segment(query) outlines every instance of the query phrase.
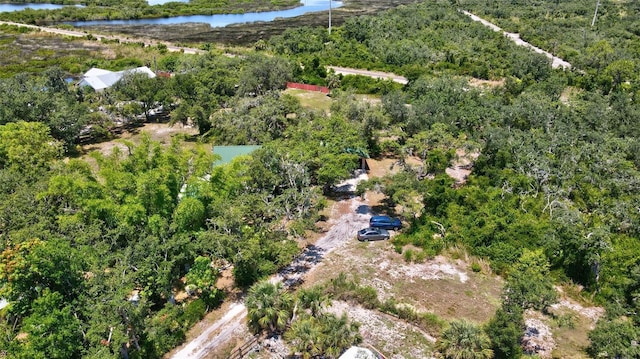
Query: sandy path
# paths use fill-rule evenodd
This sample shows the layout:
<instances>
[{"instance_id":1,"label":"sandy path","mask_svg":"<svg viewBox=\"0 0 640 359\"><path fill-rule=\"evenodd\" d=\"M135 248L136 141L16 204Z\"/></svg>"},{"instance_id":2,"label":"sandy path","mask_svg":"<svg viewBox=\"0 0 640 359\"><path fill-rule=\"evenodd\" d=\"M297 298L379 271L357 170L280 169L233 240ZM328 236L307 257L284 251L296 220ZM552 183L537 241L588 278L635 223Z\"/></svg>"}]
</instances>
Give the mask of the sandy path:
<instances>
[{"instance_id":1,"label":"sandy path","mask_svg":"<svg viewBox=\"0 0 640 359\"><path fill-rule=\"evenodd\" d=\"M345 75L358 75L370 77L378 79L384 79L391 80L395 82L403 84L407 84L408 80L404 77L391 73L377 71L373 71L358 69L348 68L333 66L327 66L327 68L335 71L335 73Z\"/></svg>"},{"instance_id":2,"label":"sandy path","mask_svg":"<svg viewBox=\"0 0 640 359\"><path fill-rule=\"evenodd\" d=\"M520 38L519 34L506 32L496 25L469 12L464 10L459 10L464 14L470 17L472 20L477 21L497 32L501 32L507 37L513 41L520 46L526 47L536 52L544 55L548 58L552 60L552 68L556 68L571 69L572 65L568 62L563 60L560 58L555 56L550 53L539 48L525 41Z\"/></svg>"}]
</instances>

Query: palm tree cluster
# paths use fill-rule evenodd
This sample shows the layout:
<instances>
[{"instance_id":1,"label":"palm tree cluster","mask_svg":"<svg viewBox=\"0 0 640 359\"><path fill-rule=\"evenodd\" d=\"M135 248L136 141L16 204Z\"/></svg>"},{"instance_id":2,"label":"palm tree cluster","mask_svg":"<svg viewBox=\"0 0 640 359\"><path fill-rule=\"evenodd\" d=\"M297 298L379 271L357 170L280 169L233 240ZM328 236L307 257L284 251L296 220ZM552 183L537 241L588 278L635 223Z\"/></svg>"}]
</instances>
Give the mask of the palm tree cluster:
<instances>
[{"instance_id":1,"label":"palm tree cluster","mask_svg":"<svg viewBox=\"0 0 640 359\"><path fill-rule=\"evenodd\" d=\"M490 348L491 344L489 337L485 334L481 328L465 320L452 321L449 327L443 331L441 338L437 341L437 348L440 353L442 358L447 359L489 359L493 358L493 352Z\"/></svg>"},{"instance_id":2,"label":"palm tree cluster","mask_svg":"<svg viewBox=\"0 0 640 359\"><path fill-rule=\"evenodd\" d=\"M264 332L270 335L284 332L284 337L289 343L295 353L306 359L311 358L336 358L349 347L362 341L359 331L359 325L349 320L346 313L339 317L333 314L323 312L326 305L330 305L330 299L324 292L323 288L319 286L299 290L295 297L286 291L282 283L272 283L268 281L263 281L253 286L249 291L246 301L249 326L254 333Z\"/></svg>"}]
</instances>

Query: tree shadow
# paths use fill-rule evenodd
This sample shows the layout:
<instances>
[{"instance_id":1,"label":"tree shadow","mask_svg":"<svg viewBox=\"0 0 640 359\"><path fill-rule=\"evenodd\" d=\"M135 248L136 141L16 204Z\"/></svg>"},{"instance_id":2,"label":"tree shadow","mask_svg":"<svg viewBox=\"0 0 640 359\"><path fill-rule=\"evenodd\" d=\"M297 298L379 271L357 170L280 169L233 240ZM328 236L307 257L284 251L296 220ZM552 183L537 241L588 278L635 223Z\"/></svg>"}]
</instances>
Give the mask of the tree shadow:
<instances>
[{"instance_id":1,"label":"tree shadow","mask_svg":"<svg viewBox=\"0 0 640 359\"><path fill-rule=\"evenodd\" d=\"M372 206L371 209L372 213L375 213L381 215L386 215L392 217L398 217L398 214L395 209L395 204L391 199L387 198L383 199L380 204Z\"/></svg>"},{"instance_id":2,"label":"tree shadow","mask_svg":"<svg viewBox=\"0 0 640 359\"><path fill-rule=\"evenodd\" d=\"M370 206L366 205L359 205L356 210L356 213L359 214L367 215L368 214L372 214L372 209Z\"/></svg>"},{"instance_id":3,"label":"tree shadow","mask_svg":"<svg viewBox=\"0 0 640 359\"><path fill-rule=\"evenodd\" d=\"M307 272L321 261L324 256L325 250L315 245L308 245L290 264L280 270L278 274L282 279L284 286L291 289L301 285L304 281L304 276Z\"/></svg>"}]
</instances>

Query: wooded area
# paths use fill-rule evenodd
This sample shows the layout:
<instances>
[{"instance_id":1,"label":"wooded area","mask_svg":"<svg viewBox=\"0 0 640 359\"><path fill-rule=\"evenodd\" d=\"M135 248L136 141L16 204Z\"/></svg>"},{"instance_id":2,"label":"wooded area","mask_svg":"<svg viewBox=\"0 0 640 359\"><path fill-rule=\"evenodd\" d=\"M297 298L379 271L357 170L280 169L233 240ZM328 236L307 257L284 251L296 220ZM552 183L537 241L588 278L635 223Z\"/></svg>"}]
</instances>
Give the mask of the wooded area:
<instances>
[{"instance_id":1,"label":"wooded area","mask_svg":"<svg viewBox=\"0 0 640 359\"><path fill-rule=\"evenodd\" d=\"M131 76L101 94L69 85L63 80L101 62L116 70L126 66L127 58L89 60L69 66L13 75L0 80L0 294L10 304L0 311L0 357L24 358L158 358L184 340L186 330L225 298L215 285L221 269L231 263L236 286L249 289L249 318L253 331L284 331L279 314L290 316L294 299L277 293L283 288L259 282L290 262L300 250L298 242L314 225L333 185L351 176L358 163L357 149L377 158L390 157L404 164L410 156L423 164L361 185L358 190L380 189L409 227L392 240L397 252L410 243L421 252L407 254L409 260L432 257L456 244L489 261L492 269L506 278L502 306L483 328L463 321L444 326L436 349L446 358L454 357L460 336L473 335L475 357L520 358L524 310L546 310L557 299L553 284L570 283L584 287L580 295L606 308L606 314L590 334L591 344L585 352L592 357L638 357L640 348L631 344L640 336L637 296L640 285L640 206L639 5L634 1L606 2L592 28L593 5L578 1L425 1L400 7L377 16L355 17L328 33L324 28L297 28L256 44L246 56L229 57L213 51L205 55L168 54L156 48L159 68L175 73L171 78ZM284 334L297 351L336 358L341 350L358 341L357 326L346 319L320 313L325 297L350 293L350 299L377 307L369 292L340 279L331 286L296 293L305 313ZM178 137L167 147L148 138L107 155L92 154L92 163L79 158L76 144L81 133L108 139L118 122L150 120L150 111L162 106L172 122L197 125L199 133L188 147ZM573 71L553 70L547 58L517 46L508 39L459 13L458 7L477 13L574 64ZM326 86L333 90L330 114L302 107L298 99L281 92L288 80ZM216 159L201 143L238 145L261 144L262 148L225 166L213 166ZM408 77L408 85L356 76L339 76L324 69L330 65L390 71ZM465 185L458 185L444 172L461 150L479 155ZM341 336L342 342L312 345L309 333L312 329L322 338ZM251 311L251 301L268 300L276 314ZM355 100L354 92L380 95L380 106ZM182 305L174 305L176 293L187 289L195 294ZM4 27L0 35L9 38L20 36L14 29ZM492 86L475 86L470 78L494 81Z\"/></svg>"}]
</instances>

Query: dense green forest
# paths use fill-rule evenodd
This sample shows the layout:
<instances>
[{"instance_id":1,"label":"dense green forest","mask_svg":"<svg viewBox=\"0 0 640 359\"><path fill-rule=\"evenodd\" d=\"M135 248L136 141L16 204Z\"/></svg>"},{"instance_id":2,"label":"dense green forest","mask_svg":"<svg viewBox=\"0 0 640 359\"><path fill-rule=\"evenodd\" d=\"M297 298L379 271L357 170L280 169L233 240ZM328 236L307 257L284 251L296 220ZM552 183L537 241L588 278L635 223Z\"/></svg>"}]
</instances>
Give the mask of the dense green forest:
<instances>
[{"instance_id":1,"label":"dense green forest","mask_svg":"<svg viewBox=\"0 0 640 359\"><path fill-rule=\"evenodd\" d=\"M524 309L546 310L556 299L553 283L575 283L585 288L581 294L606 308L606 314L590 334L591 344L586 352L592 357L638 357L640 349L632 344L640 334L637 299L640 282L640 147L637 6L634 2L604 2L595 27L590 26L593 5L580 1L480 2L430 1L394 9L380 15L352 18L329 34L322 28L297 28L257 44L250 56L227 57L213 52L206 55L162 55L159 67L176 73L172 78L132 76L102 94L68 86L64 79L69 73L55 67L34 75L21 74L0 80L0 295L10 303L0 314L0 349L7 358L104 358L121 356L157 358L184 340L185 331L225 297L214 285L221 268L232 263L235 284L247 288L289 263L299 251L298 238L315 223L333 184L351 175L359 157L346 149L357 149L375 157L419 158L423 165L362 184L359 189L380 188L410 227L392 241L398 252L409 242L429 258L456 244L489 261L493 270L506 277L502 307L483 329L458 321L445 329L437 348L447 358L458 333L476 333L480 357L519 358ZM92 136L106 138L117 121L146 119L161 104L172 122L194 123L200 132L196 140L218 144L263 144L261 149L226 166L214 166L216 158L197 143L186 147L178 140L166 147L147 139L107 155L94 154L91 162L77 158L77 141L90 127ZM334 337L333 330L344 330L344 343L329 343L314 355L338 356L335 351L360 340L346 319L316 313L312 302L325 300L317 287L299 295L309 313L284 336L299 349L307 345L299 338L310 327ZM459 13L458 7L492 17L501 26L574 63L574 71L552 70L548 58L512 44L508 39ZM289 79L332 87L331 115L303 108L296 98L279 92ZM408 77L408 85L325 72L326 64L391 71ZM444 173L460 148L480 155L466 183L459 187ZM258 320L265 314L249 311L254 332L282 330L277 315L271 323ZM277 299L282 288L259 284L249 291L248 305L263 292ZM381 106L366 105L354 100L353 91L380 95ZM360 298L368 296L341 279L323 294L339 295L348 286ZM196 295L184 305L172 305L174 293L188 286ZM293 299L283 295L271 305L289 314ZM470 84L470 77L497 81L499 86L479 87ZM559 31L571 22L571 31Z\"/></svg>"}]
</instances>

